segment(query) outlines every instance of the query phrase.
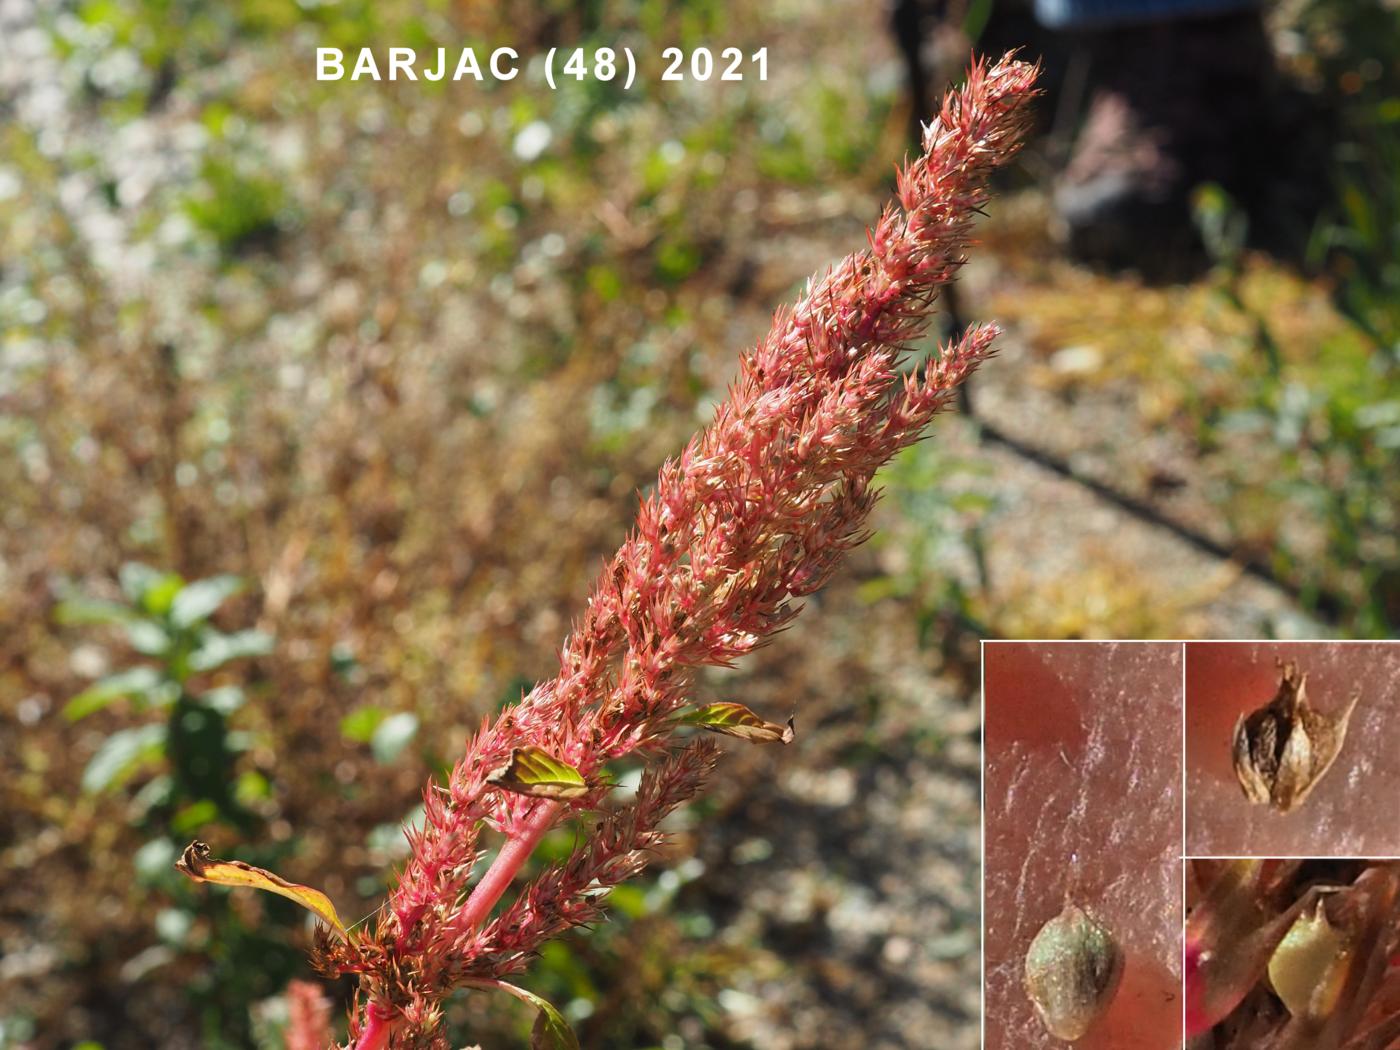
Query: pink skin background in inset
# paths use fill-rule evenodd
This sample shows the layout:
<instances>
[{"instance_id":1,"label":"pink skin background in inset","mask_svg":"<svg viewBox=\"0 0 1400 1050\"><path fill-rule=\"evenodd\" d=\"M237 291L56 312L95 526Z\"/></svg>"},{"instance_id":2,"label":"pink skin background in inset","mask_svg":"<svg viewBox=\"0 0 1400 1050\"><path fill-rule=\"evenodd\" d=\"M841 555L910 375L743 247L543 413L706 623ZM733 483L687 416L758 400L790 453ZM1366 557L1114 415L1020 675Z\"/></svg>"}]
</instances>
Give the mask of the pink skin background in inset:
<instances>
[{"instance_id":1,"label":"pink skin background in inset","mask_svg":"<svg viewBox=\"0 0 1400 1050\"><path fill-rule=\"evenodd\" d=\"M984 647L986 837L985 966L987 1050L1030 1050L1068 1046L1046 1033L1022 987L1023 959L1038 929L1071 899L1112 929L1126 953L1123 982L1110 1008L1086 1036L1074 1044L1076 1050L1177 1050L1181 1045L1181 934L1183 918L1181 850L1181 645L1176 643L988 643Z\"/></svg>"},{"instance_id":2,"label":"pink skin background in inset","mask_svg":"<svg viewBox=\"0 0 1400 1050\"><path fill-rule=\"evenodd\" d=\"M1284 642L1202 643L1187 643L1186 758L1188 855L1317 856L1383 856L1400 854L1400 645L1393 643ZM1333 765L1304 802L1287 815L1247 801L1232 770L1231 741L1237 718L1272 700L1279 682L1278 660L1294 660L1307 675L1306 696L1321 713L1339 713L1355 691L1360 695L1343 747Z\"/></svg>"}]
</instances>

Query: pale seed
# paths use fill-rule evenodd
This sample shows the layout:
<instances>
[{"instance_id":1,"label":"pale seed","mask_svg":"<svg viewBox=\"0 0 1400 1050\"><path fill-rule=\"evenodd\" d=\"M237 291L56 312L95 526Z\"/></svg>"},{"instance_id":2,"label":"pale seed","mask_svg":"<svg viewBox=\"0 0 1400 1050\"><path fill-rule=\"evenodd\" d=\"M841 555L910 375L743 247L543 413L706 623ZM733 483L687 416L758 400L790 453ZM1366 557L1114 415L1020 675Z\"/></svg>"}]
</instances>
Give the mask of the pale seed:
<instances>
[{"instance_id":1,"label":"pale seed","mask_svg":"<svg viewBox=\"0 0 1400 1050\"><path fill-rule=\"evenodd\" d=\"M1067 904L1063 911L1044 925L1032 941L1025 958L1025 988L1047 1030L1060 1039L1071 1041L1081 1038L1105 1011L1115 995L1122 976L1123 954L1111 931L1075 905Z\"/></svg>"}]
</instances>

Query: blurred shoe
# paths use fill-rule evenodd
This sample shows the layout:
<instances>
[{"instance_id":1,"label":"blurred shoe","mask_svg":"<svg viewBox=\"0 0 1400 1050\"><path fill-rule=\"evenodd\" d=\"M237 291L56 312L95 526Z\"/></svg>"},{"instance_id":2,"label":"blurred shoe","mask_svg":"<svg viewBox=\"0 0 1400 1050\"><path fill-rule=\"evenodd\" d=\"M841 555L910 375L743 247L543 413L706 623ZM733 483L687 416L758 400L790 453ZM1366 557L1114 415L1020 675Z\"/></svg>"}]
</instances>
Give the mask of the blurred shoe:
<instances>
[{"instance_id":1,"label":"blurred shoe","mask_svg":"<svg viewBox=\"0 0 1400 1050\"><path fill-rule=\"evenodd\" d=\"M1061 239L1077 259L1116 268L1133 268L1152 278L1180 277L1207 263L1191 220L1190 194L1202 182L1218 183L1239 200L1249 195L1262 158L1272 151L1270 120L1273 64L1260 14L1255 11L1224 16L1182 20L1094 32L1086 38L1093 98L1068 160L1054 187L1053 200Z\"/></svg>"}]
</instances>

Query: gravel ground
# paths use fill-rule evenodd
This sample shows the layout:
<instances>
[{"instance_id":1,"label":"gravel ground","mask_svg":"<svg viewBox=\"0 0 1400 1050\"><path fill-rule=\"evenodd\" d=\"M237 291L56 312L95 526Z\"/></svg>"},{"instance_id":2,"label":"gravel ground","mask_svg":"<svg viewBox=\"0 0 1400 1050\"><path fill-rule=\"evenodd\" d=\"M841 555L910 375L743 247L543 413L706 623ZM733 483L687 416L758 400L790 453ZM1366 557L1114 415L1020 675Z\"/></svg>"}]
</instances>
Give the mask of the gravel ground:
<instances>
[{"instance_id":1,"label":"gravel ground","mask_svg":"<svg viewBox=\"0 0 1400 1050\"><path fill-rule=\"evenodd\" d=\"M732 758L742 793L725 792L726 817L708 825L701 851L712 871L706 881L707 907L722 918L720 938L760 946L767 956L734 981L741 992L726 999L733 1036L769 1050L796 1050L844 1045L859 1032L860 1045L883 1049L936 1046L957 1050L978 1046L979 966L979 711L968 687L936 674L887 677L879 671L891 646L914 644L909 629L876 613L868 618L869 636L810 650L800 663L771 651L796 696L811 693L798 709L799 741L784 752L746 748ZM871 703L853 705L820 693L822 681L851 681L855 663L871 675ZM760 702L781 711L780 698ZM850 588L837 584L835 599Z\"/></svg>"}]
</instances>

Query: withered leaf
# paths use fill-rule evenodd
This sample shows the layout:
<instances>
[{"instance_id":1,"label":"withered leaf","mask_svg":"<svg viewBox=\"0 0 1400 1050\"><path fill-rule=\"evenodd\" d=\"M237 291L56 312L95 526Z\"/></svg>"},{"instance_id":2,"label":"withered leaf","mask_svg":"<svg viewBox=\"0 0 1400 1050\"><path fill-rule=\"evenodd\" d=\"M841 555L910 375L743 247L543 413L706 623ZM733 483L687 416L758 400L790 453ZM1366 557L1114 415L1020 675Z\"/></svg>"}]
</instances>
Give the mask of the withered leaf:
<instances>
[{"instance_id":1,"label":"withered leaf","mask_svg":"<svg viewBox=\"0 0 1400 1050\"><path fill-rule=\"evenodd\" d=\"M211 858L210 846L196 839L188 845L175 865L176 869L193 880L230 886L255 888L274 893L295 901L310 910L344 937L347 931L329 898L322 892L303 885L292 883L271 872L237 860L220 860Z\"/></svg>"},{"instance_id":2,"label":"withered leaf","mask_svg":"<svg viewBox=\"0 0 1400 1050\"><path fill-rule=\"evenodd\" d=\"M789 744L795 737L794 719L789 718L786 724L778 724L766 721L744 705L734 702L719 702L703 706L685 715L683 721L714 732L756 742Z\"/></svg>"},{"instance_id":3,"label":"withered leaf","mask_svg":"<svg viewBox=\"0 0 1400 1050\"><path fill-rule=\"evenodd\" d=\"M487 777L487 783L527 796L562 801L580 797L588 793L590 786L580 772L572 766L556 758L540 747L515 747L507 764Z\"/></svg>"},{"instance_id":4,"label":"withered leaf","mask_svg":"<svg viewBox=\"0 0 1400 1050\"><path fill-rule=\"evenodd\" d=\"M1354 695L1339 715L1326 715L1312 708L1306 698L1306 676L1292 661L1281 664L1281 680L1273 701L1237 721L1233 736L1233 761L1237 777L1247 798L1253 803L1266 804L1285 813L1300 805L1334 762L1342 746L1350 717L1359 697Z\"/></svg>"},{"instance_id":5,"label":"withered leaf","mask_svg":"<svg viewBox=\"0 0 1400 1050\"><path fill-rule=\"evenodd\" d=\"M1072 1041L1082 1038L1105 1011L1117 992L1123 969L1123 954L1115 937L1107 927L1073 904L1067 904L1060 914L1048 921L1034 937L1025 957L1024 986L1042 1022L1050 1033L1061 1040Z\"/></svg>"}]
</instances>

